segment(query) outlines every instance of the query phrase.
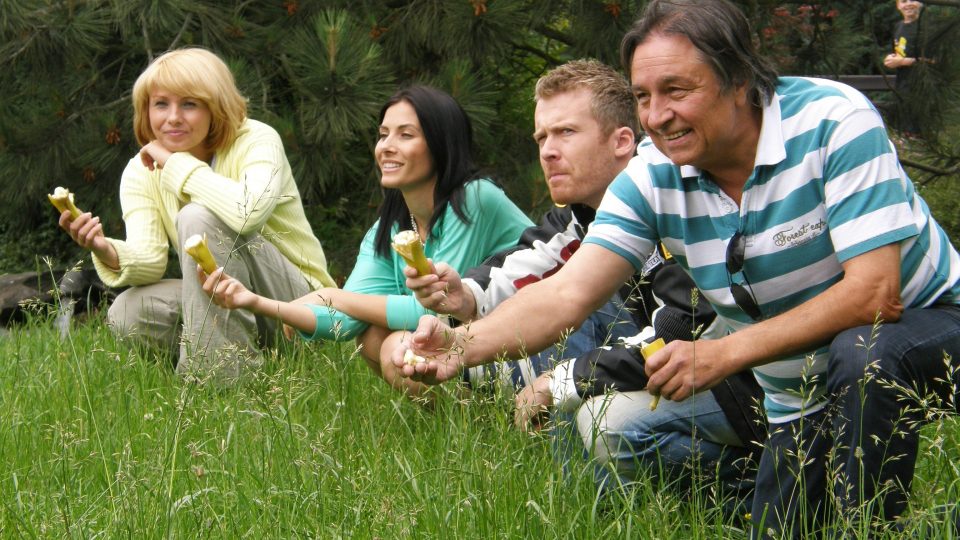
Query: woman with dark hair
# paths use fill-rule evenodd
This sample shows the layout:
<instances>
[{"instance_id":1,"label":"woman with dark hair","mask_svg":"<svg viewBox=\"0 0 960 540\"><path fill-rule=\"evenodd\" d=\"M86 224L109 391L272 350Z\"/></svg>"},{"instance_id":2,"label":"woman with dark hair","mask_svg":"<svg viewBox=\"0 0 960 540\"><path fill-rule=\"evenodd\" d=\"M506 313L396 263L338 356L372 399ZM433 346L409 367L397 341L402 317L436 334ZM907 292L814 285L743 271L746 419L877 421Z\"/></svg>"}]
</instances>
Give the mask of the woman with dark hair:
<instances>
[{"instance_id":1,"label":"woman with dark hair","mask_svg":"<svg viewBox=\"0 0 960 540\"><path fill-rule=\"evenodd\" d=\"M377 221L367 232L361 244L357 262L343 289L322 288L294 302L278 302L251 292L219 269L208 276L201 275L204 290L220 307L245 309L260 315L277 318L298 331L305 339L356 339L369 366L395 386L418 394L420 386L397 376L388 356L401 337L397 331L414 330L421 315L428 313L405 286L404 260L390 248L392 237L401 230L412 230L419 236L428 258L445 261L461 271L477 265L489 256L515 244L523 230L532 223L491 180L479 178L472 157L472 131L469 119L458 103L446 93L426 86L411 86L392 96L381 110L379 136L375 152L385 196ZM386 361L381 362L380 349L387 351Z\"/></svg>"}]
</instances>

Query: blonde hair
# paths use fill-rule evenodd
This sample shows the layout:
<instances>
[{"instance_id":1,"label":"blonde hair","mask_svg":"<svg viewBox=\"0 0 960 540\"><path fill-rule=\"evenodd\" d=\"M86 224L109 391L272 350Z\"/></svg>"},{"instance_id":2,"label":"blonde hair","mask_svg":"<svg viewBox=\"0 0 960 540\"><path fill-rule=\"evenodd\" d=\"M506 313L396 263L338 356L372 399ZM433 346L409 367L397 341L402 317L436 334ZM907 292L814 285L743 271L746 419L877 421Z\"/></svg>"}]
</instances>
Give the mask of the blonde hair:
<instances>
[{"instance_id":1,"label":"blonde hair","mask_svg":"<svg viewBox=\"0 0 960 540\"><path fill-rule=\"evenodd\" d=\"M183 97L191 97L202 101L211 112L211 126L206 140L207 148L215 152L227 148L234 142L239 128L246 117L246 100L238 90L233 76L226 64L219 56L203 48L184 48L166 52L157 58L143 71L134 84L132 95L134 114L134 133L139 143L143 146L155 138L149 119L150 94L159 88Z\"/></svg>"},{"instance_id":2,"label":"blonde hair","mask_svg":"<svg viewBox=\"0 0 960 540\"><path fill-rule=\"evenodd\" d=\"M583 59L568 62L553 69L536 82L534 99L537 101L583 88L591 92L591 112L606 136L619 127L629 127L636 136L640 129L635 98L626 79L609 66L592 59Z\"/></svg>"}]
</instances>

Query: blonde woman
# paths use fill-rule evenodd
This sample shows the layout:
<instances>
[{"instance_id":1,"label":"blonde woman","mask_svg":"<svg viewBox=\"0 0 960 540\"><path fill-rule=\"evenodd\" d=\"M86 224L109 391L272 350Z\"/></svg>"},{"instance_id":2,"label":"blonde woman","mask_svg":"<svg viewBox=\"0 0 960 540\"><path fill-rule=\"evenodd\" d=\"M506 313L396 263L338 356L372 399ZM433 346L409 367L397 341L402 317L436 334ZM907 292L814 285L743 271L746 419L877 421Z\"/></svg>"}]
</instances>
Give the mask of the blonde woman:
<instances>
[{"instance_id":1,"label":"blonde woman","mask_svg":"<svg viewBox=\"0 0 960 540\"><path fill-rule=\"evenodd\" d=\"M92 252L94 265L108 287L130 287L119 295L108 311L109 324L119 336L130 336L179 351L178 374L231 380L259 364L262 347L273 345L278 335L276 321L212 306L193 276L196 263L184 253L183 241L193 234L205 234L217 262L251 289L271 297L292 300L318 288L336 286L327 271L324 253L306 218L295 182L280 137L274 129L246 116L246 99L241 95L226 64L216 54L196 47L169 51L153 61L135 82L132 95L135 135L142 148L128 163L121 178L120 195L126 240L105 237L99 217L86 213L73 220L66 211L58 222L79 245ZM178 255L181 271L191 279L163 279L170 248Z\"/></svg>"}]
</instances>

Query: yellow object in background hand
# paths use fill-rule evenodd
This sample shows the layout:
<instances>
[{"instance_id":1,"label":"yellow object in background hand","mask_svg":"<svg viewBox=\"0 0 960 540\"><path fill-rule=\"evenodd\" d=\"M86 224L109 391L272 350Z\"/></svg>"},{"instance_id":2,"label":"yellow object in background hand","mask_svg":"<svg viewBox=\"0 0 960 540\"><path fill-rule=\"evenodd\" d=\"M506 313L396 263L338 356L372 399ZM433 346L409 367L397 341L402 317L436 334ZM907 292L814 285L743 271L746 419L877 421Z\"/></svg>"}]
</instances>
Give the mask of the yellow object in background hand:
<instances>
[{"instance_id":1,"label":"yellow object in background hand","mask_svg":"<svg viewBox=\"0 0 960 540\"><path fill-rule=\"evenodd\" d=\"M54 194L47 194L49 200L57 210L61 213L66 210L70 211L72 219L76 219L82 212L74 205L74 194L64 187L59 186L54 190Z\"/></svg>"},{"instance_id":2,"label":"yellow object in background hand","mask_svg":"<svg viewBox=\"0 0 960 540\"><path fill-rule=\"evenodd\" d=\"M641 348L641 354L645 360L661 349L665 346L665 341L661 338L657 338L657 339ZM652 411L656 409L659 403L660 397L659 395L655 395L650 405L649 409Z\"/></svg>"},{"instance_id":3,"label":"yellow object in background hand","mask_svg":"<svg viewBox=\"0 0 960 540\"><path fill-rule=\"evenodd\" d=\"M185 241L184 245L184 249L202 268L205 273L210 274L216 270L217 264L210 251L207 245L206 235L194 234Z\"/></svg>"},{"instance_id":4,"label":"yellow object in background hand","mask_svg":"<svg viewBox=\"0 0 960 540\"><path fill-rule=\"evenodd\" d=\"M430 266L425 256L423 249L423 245L418 234L411 230L398 232L394 237L392 247L410 266L416 269L419 275L425 275L430 273Z\"/></svg>"}]
</instances>

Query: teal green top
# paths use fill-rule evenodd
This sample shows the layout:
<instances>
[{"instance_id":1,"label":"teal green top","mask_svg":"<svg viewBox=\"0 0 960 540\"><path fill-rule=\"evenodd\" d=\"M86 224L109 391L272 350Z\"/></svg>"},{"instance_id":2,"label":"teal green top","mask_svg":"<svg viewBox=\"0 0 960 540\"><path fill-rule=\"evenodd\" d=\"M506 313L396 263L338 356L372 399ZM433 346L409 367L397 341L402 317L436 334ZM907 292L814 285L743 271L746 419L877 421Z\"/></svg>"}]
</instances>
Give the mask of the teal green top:
<instances>
[{"instance_id":1,"label":"teal green top","mask_svg":"<svg viewBox=\"0 0 960 540\"><path fill-rule=\"evenodd\" d=\"M470 220L469 225L462 222L448 203L442 219L434 227L425 247L425 255L437 262L443 261L462 274L497 252L515 246L523 230L533 223L492 181L485 180L470 181L465 187L463 210ZM374 242L378 221L367 232L361 244L356 264L343 289L358 293L387 296L387 327L392 330L415 329L421 316L434 313L422 307L405 284L406 276L402 273L407 263L392 250L389 259L376 255ZM324 305L309 305L316 315L317 325L312 335L301 332L301 336L307 339L345 340L354 338L368 328L370 324ZM390 235L396 234L399 230L396 226Z\"/></svg>"}]
</instances>

